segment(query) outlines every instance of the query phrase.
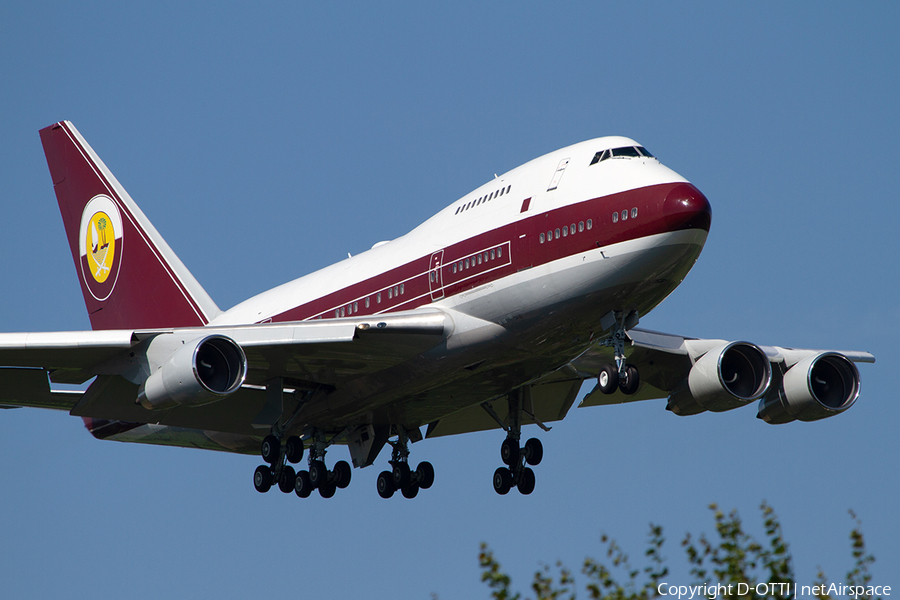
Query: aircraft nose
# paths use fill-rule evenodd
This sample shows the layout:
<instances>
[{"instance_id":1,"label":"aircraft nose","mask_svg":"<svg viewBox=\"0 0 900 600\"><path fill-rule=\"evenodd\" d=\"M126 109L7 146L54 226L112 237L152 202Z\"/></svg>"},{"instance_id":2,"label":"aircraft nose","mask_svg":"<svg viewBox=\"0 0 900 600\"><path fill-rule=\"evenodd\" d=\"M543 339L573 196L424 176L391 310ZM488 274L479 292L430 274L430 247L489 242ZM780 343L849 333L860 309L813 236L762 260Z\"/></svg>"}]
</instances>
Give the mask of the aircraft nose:
<instances>
[{"instance_id":1,"label":"aircraft nose","mask_svg":"<svg viewBox=\"0 0 900 600\"><path fill-rule=\"evenodd\" d=\"M708 232L711 224L711 206L704 194L691 184L685 183L673 188L667 195L663 203L663 213L667 230L672 231L687 229L703 229Z\"/></svg>"}]
</instances>

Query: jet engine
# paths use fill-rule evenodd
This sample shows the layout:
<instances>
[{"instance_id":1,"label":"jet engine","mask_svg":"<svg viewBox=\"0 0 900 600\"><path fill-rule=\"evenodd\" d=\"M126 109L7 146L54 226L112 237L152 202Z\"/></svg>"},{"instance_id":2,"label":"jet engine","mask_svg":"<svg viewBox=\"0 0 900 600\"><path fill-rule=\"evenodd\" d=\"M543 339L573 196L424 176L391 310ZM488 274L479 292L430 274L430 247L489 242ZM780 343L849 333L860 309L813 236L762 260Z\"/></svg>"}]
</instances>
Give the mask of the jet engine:
<instances>
[{"instance_id":1,"label":"jet engine","mask_svg":"<svg viewBox=\"0 0 900 600\"><path fill-rule=\"evenodd\" d=\"M824 352L807 358L794 365L784 374L783 385L777 394L772 394L760 401L758 417L771 424L787 423L796 419L803 421L812 421L833 416L844 411L854 404L859 394L860 381L858 371L854 363L841 354L833 352Z\"/></svg>"},{"instance_id":2,"label":"jet engine","mask_svg":"<svg viewBox=\"0 0 900 600\"><path fill-rule=\"evenodd\" d=\"M177 405L199 406L220 400L240 388L246 375L247 361L244 352L238 344L229 338L221 335L212 335L185 343L166 360L142 385L138 394L138 402L147 409L170 408Z\"/></svg>"},{"instance_id":3,"label":"jet engine","mask_svg":"<svg viewBox=\"0 0 900 600\"><path fill-rule=\"evenodd\" d=\"M756 345L745 342L732 342L713 349L707 352L694 363L686 379L669 397L667 409L681 416L695 414L708 410L715 412L721 412L740 407L760 398L768 389L771 379L771 366L765 353Z\"/></svg>"}]
</instances>

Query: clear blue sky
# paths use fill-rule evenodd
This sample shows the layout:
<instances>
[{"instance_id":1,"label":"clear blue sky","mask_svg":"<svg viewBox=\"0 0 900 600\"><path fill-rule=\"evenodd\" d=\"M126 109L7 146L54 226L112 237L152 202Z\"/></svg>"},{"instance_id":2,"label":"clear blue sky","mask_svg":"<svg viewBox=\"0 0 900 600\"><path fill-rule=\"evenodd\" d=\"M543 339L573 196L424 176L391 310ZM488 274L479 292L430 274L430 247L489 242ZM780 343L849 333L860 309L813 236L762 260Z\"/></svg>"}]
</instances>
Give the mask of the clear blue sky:
<instances>
[{"instance_id":1,"label":"clear blue sky","mask_svg":"<svg viewBox=\"0 0 900 600\"><path fill-rule=\"evenodd\" d=\"M819 565L838 582L851 564L848 507L861 516L877 584L900 586L900 513L897 509L900 409L889 383L898 372L898 107L900 103L900 10L897 3L567 3L561 6L497 2L363 4L283 3L152 4L30 1L0 7L0 178L3 188L1 331L89 329L37 131L60 119L73 121L221 308L397 236L497 174L559 147L608 133L633 137L698 186L713 203L713 227L702 257L681 287L641 325L675 333L791 346L872 351L879 363L862 366L862 397L848 413L827 421L770 427L755 418L755 408L680 419L664 410L664 401L576 410L542 437L545 449L534 495L498 497L490 486L503 433L483 433L414 444L412 461L431 460L437 473L435 486L414 500L378 498L374 482L386 456L331 500L253 491L254 457L96 441L67 414L25 409L0 413L0 596L5 598L186 597L247 598L269 593L287 597L487 598L477 567L478 543L487 541L524 591L534 571L559 559L577 570L586 555L601 556L600 533L614 536L640 566L650 521L666 527L672 583L687 583L680 541L686 531L714 533L708 503L738 509L750 530L762 533L758 505L765 498L781 517L800 582L811 582Z\"/></svg>"}]
</instances>

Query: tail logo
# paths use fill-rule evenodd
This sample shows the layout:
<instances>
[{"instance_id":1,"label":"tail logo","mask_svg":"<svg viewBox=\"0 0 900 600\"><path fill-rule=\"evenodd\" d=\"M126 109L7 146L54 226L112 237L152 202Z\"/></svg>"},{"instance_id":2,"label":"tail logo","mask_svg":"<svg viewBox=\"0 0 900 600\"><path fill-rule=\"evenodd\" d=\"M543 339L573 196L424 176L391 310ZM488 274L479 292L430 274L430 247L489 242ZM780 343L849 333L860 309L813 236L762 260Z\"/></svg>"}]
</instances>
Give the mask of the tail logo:
<instances>
[{"instance_id":1,"label":"tail logo","mask_svg":"<svg viewBox=\"0 0 900 600\"><path fill-rule=\"evenodd\" d=\"M119 271L122 246L123 227L120 212L114 201L106 195L97 195L86 204L82 214L79 245L80 249L82 278L91 295L99 301L106 300L114 288Z\"/></svg>"}]
</instances>

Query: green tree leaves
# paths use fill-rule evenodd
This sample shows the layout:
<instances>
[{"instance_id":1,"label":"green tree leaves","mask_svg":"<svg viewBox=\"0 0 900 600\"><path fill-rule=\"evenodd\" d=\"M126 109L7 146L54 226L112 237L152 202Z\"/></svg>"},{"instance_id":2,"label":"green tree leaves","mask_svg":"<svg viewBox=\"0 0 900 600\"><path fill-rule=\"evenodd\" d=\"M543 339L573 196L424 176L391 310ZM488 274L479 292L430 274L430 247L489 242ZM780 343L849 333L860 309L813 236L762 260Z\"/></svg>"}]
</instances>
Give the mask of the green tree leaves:
<instances>
[{"instance_id":1,"label":"green tree leaves","mask_svg":"<svg viewBox=\"0 0 900 600\"><path fill-rule=\"evenodd\" d=\"M709 507L713 512L717 537L711 541L702 533L696 540L689 532L680 544L686 553L694 586L715 585L730 586L727 593L717 593L719 598L750 600L794 600L795 578L789 545L784 539L780 523L772 507L764 501L760 507L766 539L761 543L745 530L737 511L733 510L727 515L714 504ZM647 565L636 569L618 543L604 534L600 538L606 549L606 562L586 557L581 570L587 581L585 585L587 597L596 600L647 600L660 596L659 587L669 572L662 550L665 539L662 526L651 524L645 557ZM536 600L574 600L576 582L572 572L558 561L553 572L547 565L535 573L531 587ZM495 600L519 600L522 594L511 591L511 578L505 573L487 545L482 543L479 558L483 582L487 583ZM850 511L856 525L850 534L851 548L854 564L846 578L846 585L868 587L871 583L870 565L875 562L875 557L866 551L860 520ZM814 584L821 586L815 595L821 600L831 600L827 580L821 568ZM870 596L860 595L858 600L872 600Z\"/></svg>"}]
</instances>

